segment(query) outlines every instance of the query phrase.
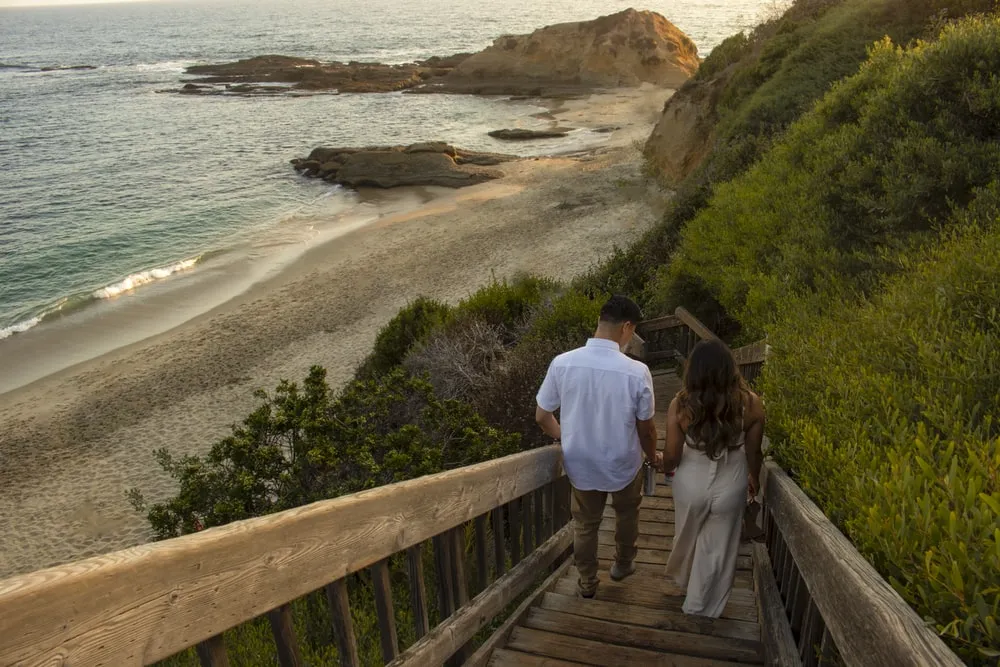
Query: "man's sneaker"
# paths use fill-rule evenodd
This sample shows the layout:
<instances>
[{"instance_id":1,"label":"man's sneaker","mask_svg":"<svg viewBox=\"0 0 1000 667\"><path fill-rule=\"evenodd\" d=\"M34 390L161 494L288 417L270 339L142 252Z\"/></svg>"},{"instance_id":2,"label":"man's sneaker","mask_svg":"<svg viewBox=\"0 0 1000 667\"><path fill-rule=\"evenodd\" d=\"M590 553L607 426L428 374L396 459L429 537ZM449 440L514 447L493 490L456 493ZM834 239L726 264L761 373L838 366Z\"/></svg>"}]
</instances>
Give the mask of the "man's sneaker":
<instances>
[{"instance_id":1,"label":"man's sneaker","mask_svg":"<svg viewBox=\"0 0 1000 667\"><path fill-rule=\"evenodd\" d=\"M611 567L610 572L610 578L616 582L621 581L634 573L636 569L634 562L623 565L616 560Z\"/></svg>"},{"instance_id":2,"label":"man's sneaker","mask_svg":"<svg viewBox=\"0 0 1000 667\"><path fill-rule=\"evenodd\" d=\"M583 588L578 588L578 592L581 598L586 599L593 599L596 594L596 587L588 590L581 589Z\"/></svg>"}]
</instances>

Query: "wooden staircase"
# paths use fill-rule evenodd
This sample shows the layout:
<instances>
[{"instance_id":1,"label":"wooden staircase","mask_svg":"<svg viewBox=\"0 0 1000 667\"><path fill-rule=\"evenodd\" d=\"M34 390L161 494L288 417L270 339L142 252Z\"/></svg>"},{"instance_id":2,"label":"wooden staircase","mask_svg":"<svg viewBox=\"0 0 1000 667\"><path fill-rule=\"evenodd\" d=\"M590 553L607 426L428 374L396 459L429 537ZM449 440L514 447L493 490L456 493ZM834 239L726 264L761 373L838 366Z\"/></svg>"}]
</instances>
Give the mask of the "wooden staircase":
<instances>
[{"instance_id":1,"label":"wooden staircase","mask_svg":"<svg viewBox=\"0 0 1000 667\"><path fill-rule=\"evenodd\" d=\"M305 667L290 604L297 599L323 591L340 667L361 667L352 617L351 584L362 578L370 584L377 616L381 663L393 666L624 665L856 665L876 667L961 666L958 659L777 465L767 461L762 478L766 540L742 546L733 594L721 619L694 618L681 613L683 594L663 574L674 530L671 488L660 485L655 496L642 500L637 573L620 583L610 581L607 574L614 552L614 513L608 507L599 535L600 583L595 600L577 598L569 507L570 491L557 444L500 459L366 491L0 581L0 666L128 667L152 664L193 647L202 667L229 667L225 632L261 616L269 621L280 667ZM674 315L643 323L644 357L653 368L660 431L670 399L678 389L677 366L698 340L716 336L680 307ZM760 343L733 351L746 379L756 380L769 350ZM417 640L401 651L394 609L407 604ZM394 601L392 591L403 575L408 585L407 599ZM491 622L501 624L484 642L476 639Z\"/></svg>"}]
</instances>

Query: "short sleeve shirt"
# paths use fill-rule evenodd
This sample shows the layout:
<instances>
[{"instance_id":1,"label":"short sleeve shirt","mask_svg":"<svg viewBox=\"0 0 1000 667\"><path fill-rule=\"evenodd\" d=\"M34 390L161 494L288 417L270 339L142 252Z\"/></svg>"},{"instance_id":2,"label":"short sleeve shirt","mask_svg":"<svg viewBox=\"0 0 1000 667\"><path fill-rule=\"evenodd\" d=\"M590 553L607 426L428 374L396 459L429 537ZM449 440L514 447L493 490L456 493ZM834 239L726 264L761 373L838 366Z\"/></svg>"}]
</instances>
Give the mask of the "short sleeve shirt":
<instances>
[{"instance_id":1,"label":"short sleeve shirt","mask_svg":"<svg viewBox=\"0 0 1000 667\"><path fill-rule=\"evenodd\" d=\"M564 464L568 476L574 487L580 490L619 491L633 481L643 462L643 454L638 436L636 421L651 419L655 413L652 379L648 366L625 356L614 341L593 338L585 346L558 356L552 361L537 396L537 403L543 409L550 412L561 410L560 418Z\"/></svg>"}]
</instances>

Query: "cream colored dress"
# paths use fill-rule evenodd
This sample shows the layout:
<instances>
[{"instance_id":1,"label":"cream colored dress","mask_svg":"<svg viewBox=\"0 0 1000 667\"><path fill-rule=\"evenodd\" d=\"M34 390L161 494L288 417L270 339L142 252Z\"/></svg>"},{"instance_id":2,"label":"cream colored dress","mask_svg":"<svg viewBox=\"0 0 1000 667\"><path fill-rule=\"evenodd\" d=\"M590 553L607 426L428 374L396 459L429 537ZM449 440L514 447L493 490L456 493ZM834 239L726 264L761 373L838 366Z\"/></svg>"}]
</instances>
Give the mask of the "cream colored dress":
<instances>
[{"instance_id":1,"label":"cream colored dress","mask_svg":"<svg viewBox=\"0 0 1000 667\"><path fill-rule=\"evenodd\" d=\"M675 533L672 551L667 563L667 572L686 593L683 609L684 613L716 618L721 615L727 604L733 584L741 535L742 520L748 494L748 466L744 443L746 434L741 434L734 446L725 450L718 460L712 460L703 452L693 447L694 442L686 436L683 453L672 482L675 511Z\"/></svg>"}]
</instances>

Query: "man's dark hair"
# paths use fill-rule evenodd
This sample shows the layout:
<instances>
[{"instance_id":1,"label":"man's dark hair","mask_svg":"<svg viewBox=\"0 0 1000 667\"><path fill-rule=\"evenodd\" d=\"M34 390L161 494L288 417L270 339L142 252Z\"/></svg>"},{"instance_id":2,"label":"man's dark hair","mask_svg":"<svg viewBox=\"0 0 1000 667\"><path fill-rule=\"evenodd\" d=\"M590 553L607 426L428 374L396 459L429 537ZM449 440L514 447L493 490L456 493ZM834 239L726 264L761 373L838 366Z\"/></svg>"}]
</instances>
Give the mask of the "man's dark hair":
<instances>
[{"instance_id":1,"label":"man's dark hair","mask_svg":"<svg viewBox=\"0 0 1000 667\"><path fill-rule=\"evenodd\" d=\"M615 324L622 324L628 322L638 324L643 318L641 310L637 304L629 298L622 295L614 295L602 307L600 313L600 321Z\"/></svg>"}]
</instances>

